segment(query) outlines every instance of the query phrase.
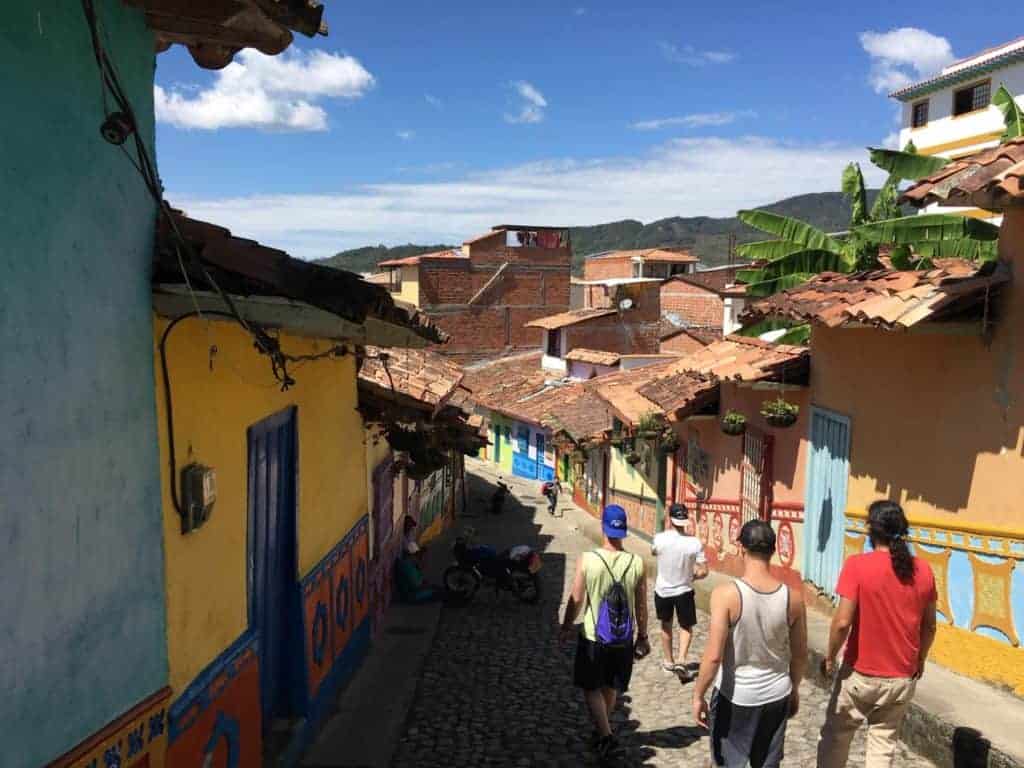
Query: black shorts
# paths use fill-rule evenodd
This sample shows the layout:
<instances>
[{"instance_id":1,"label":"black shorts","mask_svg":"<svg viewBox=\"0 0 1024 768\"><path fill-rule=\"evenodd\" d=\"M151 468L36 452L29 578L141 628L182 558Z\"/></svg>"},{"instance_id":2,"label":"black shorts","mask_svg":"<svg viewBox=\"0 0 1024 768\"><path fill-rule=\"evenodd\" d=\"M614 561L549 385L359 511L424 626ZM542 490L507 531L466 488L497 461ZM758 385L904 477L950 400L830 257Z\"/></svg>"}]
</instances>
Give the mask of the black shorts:
<instances>
[{"instance_id":1,"label":"black shorts","mask_svg":"<svg viewBox=\"0 0 1024 768\"><path fill-rule=\"evenodd\" d=\"M609 646L590 641L580 634L574 662L574 685L587 691L591 691L603 688L611 688L624 693L628 688L632 671L634 656L634 643L624 646Z\"/></svg>"},{"instance_id":2,"label":"black shorts","mask_svg":"<svg viewBox=\"0 0 1024 768\"><path fill-rule=\"evenodd\" d=\"M784 756L784 744L789 712L789 697L759 706L742 706L734 704L716 689L712 693L710 708L710 727L712 760L714 765L729 768L746 768L747 764L752 768L778 768Z\"/></svg>"},{"instance_id":3,"label":"black shorts","mask_svg":"<svg viewBox=\"0 0 1024 768\"><path fill-rule=\"evenodd\" d=\"M681 627L688 630L692 628L697 622L694 592L692 590L673 597L662 597L655 593L655 606L657 618L662 622L671 622L674 612Z\"/></svg>"}]
</instances>

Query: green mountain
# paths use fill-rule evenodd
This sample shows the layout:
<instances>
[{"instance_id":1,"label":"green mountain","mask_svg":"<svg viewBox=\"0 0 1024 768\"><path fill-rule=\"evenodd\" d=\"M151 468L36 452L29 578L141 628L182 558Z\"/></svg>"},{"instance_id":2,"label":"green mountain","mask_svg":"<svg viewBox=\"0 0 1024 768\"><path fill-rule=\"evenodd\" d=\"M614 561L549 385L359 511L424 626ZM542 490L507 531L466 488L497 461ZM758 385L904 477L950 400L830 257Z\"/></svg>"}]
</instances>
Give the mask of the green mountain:
<instances>
[{"instance_id":1,"label":"green mountain","mask_svg":"<svg viewBox=\"0 0 1024 768\"><path fill-rule=\"evenodd\" d=\"M377 264L381 261L403 258L441 250L450 249L454 247L449 245L437 245L423 246L411 244L389 247L382 245L366 246L339 252L332 256L327 258L316 260L316 264L357 272L374 272L377 268Z\"/></svg>"},{"instance_id":2,"label":"green mountain","mask_svg":"<svg viewBox=\"0 0 1024 768\"><path fill-rule=\"evenodd\" d=\"M737 244L766 238L765 234L747 226L734 217L722 218L697 216L667 218L647 224L631 219L571 229L574 274L580 274L585 257L606 251L658 247L688 247L707 267L728 263L730 237L734 236ZM851 208L840 192L824 192L794 196L760 208L764 210L800 219L828 232L840 231L848 227ZM363 247L340 252L317 263L358 272L374 272L379 261L406 257L453 247L443 245L421 246L410 244L390 248L382 245ZM868 205L873 202L878 190L868 192Z\"/></svg>"},{"instance_id":3,"label":"green mountain","mask_svg":"<svg viewBox=\"0 0 1024 768\"><path fill-rule=\"evenodd\" d=\"M698 216L694 217L673 217L656 221L645 225L633 219L593 226L573 228L571 234L574 256L574 273L581 273L584 258L604 251L659 247L688 247L707 267L728 263L730 236L735 236L736 244L769 238L764 233L747 226L734 217L720 218ZM764 210L800 219L828 232L841 231L847 227L850 219L850 206L840 192L825 192L795 196L760 208ZM868 195L870 207L878 190L870 190Z\"/></svg>"}]
</instances>

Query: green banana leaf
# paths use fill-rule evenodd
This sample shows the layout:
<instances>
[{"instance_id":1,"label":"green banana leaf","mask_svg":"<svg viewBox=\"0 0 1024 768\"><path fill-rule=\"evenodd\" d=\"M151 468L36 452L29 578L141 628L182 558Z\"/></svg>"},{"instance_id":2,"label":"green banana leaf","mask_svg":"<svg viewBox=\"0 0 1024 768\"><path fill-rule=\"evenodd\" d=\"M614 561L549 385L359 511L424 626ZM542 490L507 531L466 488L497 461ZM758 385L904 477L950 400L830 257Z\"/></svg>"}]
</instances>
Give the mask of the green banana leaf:
<instances>
[{"instance_id":1,"label":"green banana leaf","mask_svg":"<svg viewBox=\"0 0 1024 768\"><path fill-rule=\"evenodd\" d=\"M793 274L815 274L823 272L848 272L848 262L844 254L825 250L802 250L773 261L761 268L761 281L773 280Z\"/></svg>"},{"instance_id":2,"label":"green banana leaf","mask_svg":"<svg viewBox=\"0 0 1024 768\"><path fill-rule=\"evenodd\" d=\"M817 276L817 273L806 272L788 274L751 283L746 285L746 295L750 297L763 298L800 285Z\"/></svg>"},{"instance_id":3,"label":"green banana leaf","mask_svg":"<svg viewBox=\"0 0 1024 768\"><path fill-rule=\"evenodd\" d=\"M740 210L737 215L743 223L774 235L782 240L798 244L810 249L838 250L839 244L836 240L824 232L812 226L798 220L761 210Z\"/></svg>"},{"instance_id":4,"label":"green banana leaf","mask_svg":"<svg viewBox=\"0 0 1024 768\"><path fill-rule=\"evenodd\" d=\"M740 283L751 284L761 282L765 279L763 269L759 268L737 270L736 280Z\"/></svg>"},{"instance_id":5,"label":"green banana leaf","mask_svg":"<svg viewBox=\"0 0 1024 768\"><path fill-rule=\"evenodd\" d=\"M894 218L899 218L902 214L898 201L899 192L898 188L899 178L891 174L880 190L872 206L869 216L870 221L874 222Z\"/></svg>"},{"instance_id":6,"label":"green banana leaf","mask_svg":"<svg viewBox=\"0 0 1024 768\"><path fill-rule=\"evenodd\" d=\"M1001 143L1024 135L1024 116L1019 105L1003 83L993 96L991 103L998 108L1003 115L1005 130L1001 137Z\"/></svg>"},{"instance_id":7,"label":"green banana leaf","mask_svg":"<svg viewBox=\"0 0 1024 768\"><path fill-rule=\"evenodd\" d=\"M931 259L926 256L914 253L909 245L901 245L894 248L890 254L890 258L894 268L898 270L909 271L932 269L933 265Z\"/></svg>"},{"instance_id":8,"label":"green banana leaf","mask_svg":"<svg viewBox=\"0 0 1024 768\"><path fill-rule=\"evenodd\" d=\"M935 173L949 163L949 159L939 157L920 155L911 152L868 147L869 152L872 163L900 179L917 180Z\"/></svg>"},{"instance_id":9,"label":"green banana leaf","mask_svg":"<svg viewBox=\"0 0 1024 768\"><path fill-rule=\"evenodd\" d=\"M790 254L800 250L804 250L806 246L796 243L780 240L773 240L769 241L759 241L743 244L737 247L736 251L739 256L752 260L774 260Z\"/></svg>"},{"instance_id":10,"label":"green banana leaf","mask_svg":"<svg viewBox=\"0 0 1024 768\"><path fill-rule=\"evenodd\" d=\"M966 238L957 240L946 240L922 241L914 243L909 246L917 256L929 259L942 258L956 258L979 262L995 261L998 257L998 242L990 240L975 240Z\"/></svg>"},{"instance_id":11,"label":"green banana leaf","mask_svg":"<svg viewBox=\"0 0 1024 768\"><path fill-rule=\"evenodd\" d=\"M868 221L867 197L863 176L858 163L851 163L844 169L841 179L841 192L851 203L851 214L850 227L856 227Z\"/></svg>"},{"instance_id":12,"label":"green banana leaf","mask_svg":"<svg viewBox=\"0 0 1024 768\"><path fill-rule=\"evenodd\" d=\"M907 244L915 244L925 241L954 240L965 238L987 241L994 241L998 239L999 227L981 220L954 214L922 214L866 224L856 228L853 233L870 243Z\"/></svg>"},{"instance_id":13,"label":"green banana leaf","mask_svg":"<svg viewBox=\"0 0 1024 768\"><path fill-rule=\"evenodd\" d=\"M792 321L780 318L769 317L746 326L734 332L735 335L751 338L756 338L767 332L783 329L788 329L793 327Z\"/></svg>"},{"instance_id":14,"label":"green banana leaf","mask_svg":"<svg viewBox=\"0 0 1024 768\"><path fill-rule=\"evenodd\" d=\"M810 324L801 324L792 327L783 335L774 341L778 344L786 344L796 346L804 346L808 344L811 336L811 328Z\"/></svg>"}]
</instances>

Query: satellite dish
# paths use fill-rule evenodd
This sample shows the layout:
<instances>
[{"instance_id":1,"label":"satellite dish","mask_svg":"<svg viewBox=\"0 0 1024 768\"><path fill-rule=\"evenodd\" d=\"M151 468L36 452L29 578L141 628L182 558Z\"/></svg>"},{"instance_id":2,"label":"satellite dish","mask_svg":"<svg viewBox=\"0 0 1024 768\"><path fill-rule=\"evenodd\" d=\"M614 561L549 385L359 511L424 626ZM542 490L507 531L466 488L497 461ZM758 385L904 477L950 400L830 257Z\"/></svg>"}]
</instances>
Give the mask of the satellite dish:
<instances>
[{"instance_id":1,"label":"satellite dish","mask_svg":"<svg viewBox=\"0 0 1024 768\"><path fill-rule=\"evenodd\" d=\"M624 311L633 308L633 300L629 298L625 298L619 302L619 308Z\"/></svg>"}]
</instances>

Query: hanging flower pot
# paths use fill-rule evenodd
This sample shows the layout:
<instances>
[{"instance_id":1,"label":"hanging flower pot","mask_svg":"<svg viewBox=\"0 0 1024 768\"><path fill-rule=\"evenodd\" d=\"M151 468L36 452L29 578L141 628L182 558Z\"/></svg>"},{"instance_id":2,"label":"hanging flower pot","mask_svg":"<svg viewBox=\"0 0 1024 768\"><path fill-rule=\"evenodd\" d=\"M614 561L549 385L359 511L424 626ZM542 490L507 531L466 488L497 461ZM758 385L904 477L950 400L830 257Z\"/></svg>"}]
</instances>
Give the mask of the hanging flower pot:
<instances>
[{"instance_id":1,"label":"hanging flower pot","mask_svg":"<svg viewBox=\"0 0 1024 768\"><path fill-rule=\"evenodd\" d=\"M789 402L780 397L774 400L765 401L762 405L760 412L770 426L778 428L786 428L792 426L797 420L799 413L799 406Z\"/></svg>"},{"instance_id":2,"label":"hanging flower pot","mask_svg":"<svg viewBox=\"0 0 1024 768\"><path fill-rule=\"evenodd\" d=\"M745 432L747 423L746 417L741 413L734 410L729 410L721 419L720 424L722 432L728 435L736 436L741 435Z\"/></svg>"},{"instance_id":3,"label":"hanging flower pot","mask_svg":"<svg viewBox=\"0 0 1024 768\"><path fill-rule=\"evenodd\" d=\"M586 454L582 449L577 449L572 451L571 458L574 464L583 464L586 460Z\"/></svg>"},{"instance_id":4,"label":"hanging flower pot","mask_svg":"<svg viewBox=\"0 0 1024 768\"><path fill-rule=\"evenodd\" d=\"M662 429L661 422L656 413L651 412L643 415L640 419L637 428L636 436L641 438L651 440L656 439L661 436Z\"/></svg>"},{"instance_id":5,"label":"hanging flower pot","mask_svg":"<svg viewBox=\"0 0 1024 768\"><path fill-rule=\"evenodd\" d=\"M625 460L629 465L634 466L638 465L642 461L642 457L639 453L635 451L631 451L624 456Z\"/></svg>"},{"instance_id":6,"label":"hanging flower pot","mask_svg":"<svg viewBox=\"0 0 1024 768\"><path fill-rule=\"evenodd\" d=\"M674 454L680 447L677 436L671 431L666 431L663 435L659 447L663 454Z\"/></svg>"}]
</instances>

